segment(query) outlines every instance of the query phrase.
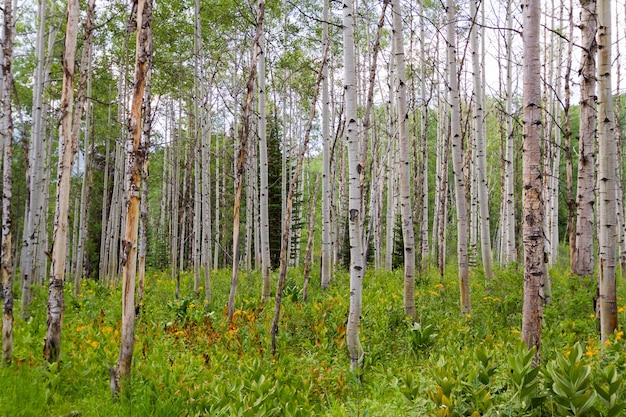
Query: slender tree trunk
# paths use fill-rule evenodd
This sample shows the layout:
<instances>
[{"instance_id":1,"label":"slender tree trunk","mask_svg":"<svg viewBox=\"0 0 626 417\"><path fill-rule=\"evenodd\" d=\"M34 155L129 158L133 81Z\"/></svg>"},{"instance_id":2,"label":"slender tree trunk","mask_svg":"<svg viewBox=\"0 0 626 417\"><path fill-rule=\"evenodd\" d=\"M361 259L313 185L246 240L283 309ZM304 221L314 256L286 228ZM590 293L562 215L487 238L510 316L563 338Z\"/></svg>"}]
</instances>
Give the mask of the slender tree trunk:
<instances>
[{"instance_id":1,"label":"slender tree trunk","mask_svg":"<svg viewBox=\"0 0 626 417\"><path fill-rule=\"evenodd\" d=\"M35 49L37 64L34 76L33 89L33 103L31 132L29 146L27 188L29 193L28 206L25 216L21 262L20 266L22 295L21 302L22 316L26 321L31 316L30 307L32 300L32 286L37 280L35 275L37 247L40 243L38 238L39 226L42 215L42 207L44 202L42 178L44 174L45 159L43 158L45 151L45 123L44 84L46 79L45 68L46 8L46 0L40 0L38 7L38 25ZM48 37L53 37L52 32Z\"/></svg>"},{"instance_id":2,"label":"slender tree trunk","mask_svg":"<svg viewBox=\"0 0 626 417\"><path fill-rule=\"evenodd\" d=\"M597 44L596 39L597 25L596 0L581 0L581 11L580 26L582 33L582 61L580 74L581 78L579 154L578 169L577 210L576 233L576 243L571 266L572 273L584 277L592 277L594 269L594 237L595 225L594 216L595 194L595 142L597 114L596 71Z\"/></svg>"},{"instance_id":3,"label":"slender tree trunk","mask_svg":"<svg viewBox=\"0 0 626 417\"><path fill-rule=\"evenodd\" d=\"M260 237L261 269L263 282L262 297L262 301L269 301L271 294L271 272L269 228L268 196L269 192L268 177L267 133L266 94L266 86L265 77L266 73L265 56L266 45L264 33L261 33L259 41L258 71L259 105L259 118L258 122L259 140L260 189Z\"/></svg>"},{"instance_id":4,"label":"slender tree trunk","mask_svg":"<svg viewBox=\"0 0 626 417\"><path fill-rule=\"evenodd\" d=\"M507 0L507 20L506 45L506 108L505 112L506 124L506 139L504 168L505 174L504 217L503 236L504 234L504 259L506 264L517 260L515 244L516 239L515 232L515 204L514 169L514 146L513 113L512 107L513 97L513 89L512 78L513 68L512 43L513 39L512 24L512 0Z\"/></svg>"},{"instance_id":5,"label":"slender tree trunk","mask_svg":"<svg viewBox=\"0 0 626 417\"><path fill-rule=\"evenodd\" d=\"M235 308L234 303L238 284L239 252L240 230L239 232L240 220L241 197L243 186L243 178L245 166L247 149L247 143L250 130L250 116L253 97L259 48L259 40L263 32L263 25L265 9L265 4L264 0L260 0L258 4L258 9L256 25L256 34L253 42L254 48L249 78L247 84L247 94L242 113L242 134L241 141L236 163L235 190L235 197L233 211L233 246L231 288L228 303L228 321L232 322L234 312Z\"/></svg>"},{"instance_id":6,"label":"slender tree trunk","mask_svg":"<svg viewBox=\"0 0 626 417\"><path fill-rule=\"evenodd\" d=\"M303 290L303 302L308 302L308 297L309 279L311 267L311 263L313 254L313 248L315 232L315 220L317 196L319 189L320 177L317 175L313 194L309 197L308 218L308 232L304 263L303 270L304 279Z\"/></svg>"},{"instance_id":7,"label":"slender tree trunk","mask_svg":"<svg viewBox=\"0 0 626 417\"><path fill-rule=\"evenodd\" d=\"M364 351L359 338L360 322L362 310L362 284L365 265L363 241L360 231L361 217L366 215L360 211L362 206L361 202L362 198L361 192L360 173L364 168L359 163L359 146L355 83L356 79L354 29L353 5L351 0L343 0L343 32L344 54L344 86L346 117L346 129L345 133L348 149L349 175L349 204L348 208L349 222L350 257L350 303L349 314L346 332L346 339L350 357L350 368L352 372L363 367Z\"/></svg>"},{"instance_id":8,"label":"slender tree trunk","mask_svg":"<svg viewBox=\"0 0 626 417\"><path fill-rule=\"evenodd\" d=\"M86 105L87 107L86 115L87 127L85 130L84 147L84 166L80 201L78 233L74 232L78 239L77 245L73 249L76 261L74 267L74 295L80 294L80 282L83 276L83 270L84 246L87 227L86 218L88 214L87 209L88 204L89 180L91 166L90 155L90 131L89 127L90 119L89 103L85 104L87 100L85 93L86 84L89 83L87 95L90 96L90 79L93 32L93 22L95 10L95 0L89 0L87 7L87 13L84 25L84 35L77 92L76 107L73 122L72 133L73 137L72 142L78 144L80 137L80 130L82 119L82 115Z\"/></svg>"},{"instance_id":9,"label":"slender tree trunk","mask_svg":"<svg viewBox=\"0 0 626 417\"><path fill-rule=\"evenodd\" d=\"M120 350L114 378L112 378L111 387L114 396L129 384L134 346L135 310L135 283L137 264L137 244L139 221L139 214L141 178L146 150L141 146L142 130L142 113L146 76L152 52L151 26L152 22L152 0L138 0L134 17L131 13L131 24L135 20L134 24L137 31L135 67L130 117L128 123L129 136L126 144L127 159L126 174L128 203L124 238L122 242L121 262L122 266L122 320Z\"/></svg>"},{"instance_id":10,"label":"slender tree trunk","mask_svg":"<svg viewBox=\"0 0 626 417\"><path fill-rule=\"evenodd\" d=\"M396 86L397 112L399 131L399 144L400 164L399 168L400 180L400 203L402 223L402 229L404 252L404 313L414 321L418 320L415 302L415 248L411 197L410 186L411 173L410 159L411 155L409 143L409 120L406 92L406 69L402 23L402 12L399 0L392 0L392 21L394 38L396 75L397 82Z\"/></svg>"},{"instance_id":11,"label":"slender tree trunk","mask_svg":"<svg viewBox=\"0 0 626 417\"><path fill-rule=\"evenodd\" d=\"M2 236L0 256L1 282L3 308L2 327L2 363L8 366L11 362L13 357L13 262L12 239L12 223L13 217L11 209L12 199L12 167L13 157L12 153L13 131L11 93L13 85L12 70L13 47L15 23L13 15L13 0L5 0L3 10L3 36L1 46L0 61L2 72L0 86L0 107L1 111L0 128L0 135L2 136L3 156L2 207Z\"/></svg>"},{"instance_id":12,"label":"slender tree trunk","mask_svg":"<svg viewBox=\"0 0 626 417\"><path fill-rule=\"evenodd\" d=\"M484 96L482 79L481 56L478 45L479 37L479 26L477 21L480 4L478 0L472 0L470 3L470 12L473 17L471 37L473 72L474 94L474 104L473 108L474 128L476 144L476 150L477 162L476 166L478 193L478 201L480 213L480 238L482 262L486 280L488 283L493 279L491 238L487 175L487 161L486 156L487 150L485 132L485 109L483 108Z\"/></svg>"},{"instance_id":13,"label":"slender tree trunk","mask_svg":"<svg viewBox=\"0 0 626 417\"><path fill-rule=\"evenodd\" d=\"M448 86L450 97L450 133L452 149L452 158L455 183L455 191L457 215L457 245L460 292L461 314L467 314L471 312L468 255L468 235L467 200L465 175L463 167L462 146L458 76L456 62L456 14L453 0L447 0L446 6L447 20L447 56Z\"/></svg>"},{"instance_id":14,"label":"slender tree trunk","mask_svg":"<svg viewBox=\"0 0 626 417\"><path fill-rule=\"evenodd\" d=\"M545 271L544 264L544 238L543 221L544 213L541 148L542 139L541 76L539 33L541 6L540 0L525 0L523 27L524 54L523 127L523 226L524 256L524 296L521 337L529 349L536 348L535 357L539 362L541 344L543 309L543 288Z\"/></svg>"},{"instance_id":15,"label":"slender tree trunk","mask_svg":"<svg viewBox=\"0 0 626 417\"><path fill-rule=\"evenodd\" d=\"M56 205L53 229L53 241L47 313L47 329L43 352L44 360L51 363L60 361L61 345L61 333L64 308L64 296L63 292L67 244L70 182L76 144L72 142L72 119L73 111L75 56L76 50L79 9L79 0L68 0L67 7L67 20L63 61L63 73L64 71L62 94L60 107L62 116L59 138L59 156L57 172L57 182Z\"/></svg>"},{"instance_id":16,"label":"slender tree trunk","mask_svg":"<svg viewBox=\"0 0 626 417\"><path fill-rule=\"evenodd\" d=\"M331 232L332 228L331 219L332 195L332 190L330 182L331 170L330 143L331 139L330 132L330 117L329 110L330 106L329 87L329 76L328 65L324 64L322 72L322 135L323 145L322 190L322 238L321 261L322 263L320 272L321 288L326 289L329 287L332 276L333 263L332 252L332 237ZM329 47L331 41L329 35L328 20L329 22L329 0L324 0L323 11L322 36L325 49Z\"/></svg>"},{"instance_id":17,"label":"slender tree trunk","mask_svg":"<svg viewBox=\"0 0 626 417\"><path fill-rule=\"evenodd\" d=\"M599 310L601 337L603 343L617 328L616 269L616 250L617 230L616 207L616 159L617 149L615 139L615 118L613 106L611 71L612 57L611 2L606 0L598 0L598 30L597 35L598 53L598 78L599 82L598 103L598 174L599 190L598 195L599 205L598 209L599 219L599 273L598 277L599 297Z\"/></svg>"}]
</instances>

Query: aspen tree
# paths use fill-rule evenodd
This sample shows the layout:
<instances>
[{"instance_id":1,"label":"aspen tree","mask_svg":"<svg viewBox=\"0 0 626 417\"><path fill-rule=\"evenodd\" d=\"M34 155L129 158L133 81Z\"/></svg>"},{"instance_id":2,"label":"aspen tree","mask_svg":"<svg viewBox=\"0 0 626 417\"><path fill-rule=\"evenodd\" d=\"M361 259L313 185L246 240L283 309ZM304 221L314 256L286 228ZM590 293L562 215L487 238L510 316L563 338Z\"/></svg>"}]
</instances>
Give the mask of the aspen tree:
<instances>
[{"instance_id":1,"label":"aspen tree","mask_svg":"<svg viewBox=\"0 0 626 417\"><path fill-rule=\"evenodd\" d=\"M615 118L613 106L611 70L612 60L612 39L611 2L607 0L597 0L598 29L597 33L598 55L598 63L597 74L599 82L598 101L598 180L599 184L598 199L599 234L598 238L600 247L599 256L598 286L599 290L598 308L599 312L601 337L602 341L606 341L617 328L616 271L616 252L617 230L616 207L616 160L617 148L615 140Z\"/></svg>"},{"instance_id":2,"label":"aspen tree","mask_svg":"<svg viewBox=\"0 0 626 417\"><path fill-rule=\"evenodd\" d=\"M238 282L239 258L240 250L239 246L240 236L239 228L240 222L241 197L243 186L243 180L247 151L247 143L250 132L250 118L256 74L259 46L259 40L263 31L263 25L265 10L265 2L261 0L258 3L258 8L256 24L256 33L253 41L254 49L247 86L247 93L242 112L242 130L241 141L236 161L235 192L235 197L233 211L233 246L231 286L228 303L228 321L232 322L235 308L234 303Z\"/></svg>"},{"instance_id":3,"label":"aspen tree","mask_svg":"<svg viewBox=\"0 0 626 417\"><path fill-rule=\"evenodd\" d=\"M44 203L45 199L43 193L44 187L43 183L45 160L45 125L46 107L43 91L46 79L45 62L46 15L47 7L46 0L41 0L38 4L38 24L35 45L36 67L33 79L33 96L31 133L29 142L27 188L29 193L28 206L25 214L22 250L22 254L20 258L20 269L22 296L21 301L22 317L26 320L31 316L30 307L32 300L32 286L44 278L36 275L38 257L43 238L40 234ZM48 36L54 38L54 30Z\"/></svg>"},{"instance_id":4,"label":"aspen tree","mask_svg":"<svg viewBox=\"0 0 626 417\"><path fill-rule=\"evenodd\" d=\"M363 169L359 162L359 149L356 94L356 77L354 31L353 5L351 0L343 0L343 36L344 58L344 86L346 123L345 134L348 148L349 184L348 224L349 230L350 254L350 303L349 314L346 332L346 340L350 356L350 368L352 372L363 366L364 352L359 337L360 322L362 309L362 284L365 265L363 242L360 226L361 218L365 214L360 212L362 204L360 176Z\"/></svg>"},{"instance_id":5,"label":"aspen tree","mask_svg":"<svg viewBox=\"0 0 626 417\"><path fill-rule=\"evenodd\" d=\"M261 269L263 282L261 299L264 301L269 301L271 293L271 274L269 224L268 197L269 192L268 177L267 132L266 95L266 60L265 55L266 45L264 32L262 32L259 39L258 62L258 102L259 117L258 121L259 143L259 157L260 173L259 177L260 183L260 239Z\"/></svg>"},{"instance_id":6,"label":"aspen tree","mask_svg":"<svg viewBox=\"0 0 626 417\"><path fill-rule=\"evenodd\" d=\"M13 131L11 93L13 84L12 67L15 22L13 14L13 0L5 0L3 6L2 33L0 59L1 70L0 83L0 136L2 137L3 157L2 204L2 239L0 243L1 296L3 305L2 324L2 363L7 366L11 363L13 355L13 277L12 226L13 215L11 210L13 177L12 171L13 153L12 155Z\"/></svg>"},{"instance_id":7,"label":"aspen tree","mask_svg":"<svg viewBox=\"0 0 626 417\"><path fill-rule=\"evenodd\" d=\"M597 49L597 43L596 39L597 25L596 0L581 0L580 27L582 34L582 58L580 74L580 116L577 200L576 241L571 266L572 273L584 277L592 277L594 269L594 240L595 222L594 218L595 192L595 140L597 121L596 65Z\"/></svg>"},{"instance_id":8,"label":"aspen tree","mask_svg":"<svg viewBox=\"0 0 626 417\"><path fill-rule=\"evenodd\" d=\"M505 263L513 262L517 260L515 244L516 239L515 232L515 200L514 179L514 146L513 113L512 105L513 99L513 63L512 50L513 32L512 30L513 0L507 0L506 7L506 24L507 30L505 35L506 53L506 74L505 89L506 93L505 104L505 117L506 121L505 136L506 146L505 144L504 170L505 172L504 177L505 183L503 201L503 239L504 257Z\"/></svg>"},{"instance_id":9,"label":"aspen tree","mask_svg":"<svg viewBox=\"0 0 626 417\"><path fill-rule=\"evenodd\" d=\"M524 46L523 99L523 144L522 148L523 164L523 214L524 272L524 297L522 315L522 328L521 337L529 349L535 348L535 360L540 361L543 309L543 282L545 274L544 259L544 236L543 223L544 211L541 150L542 139L541 74L539 31L541 11L541 0L525 0L523 4L523 42Z\"/></svg>"},{"instance_id":10,"label":"aspen tree","mask_svg":"<svg viewBox=\"0 0 626 417\"><path fill-rule=\"evenodd\" d=\"M50 363L59 362L61 351L61 337L63 316L65 307L63 290L64 284L67 243L69 206L70 180L75 150L75 145L72 141L72 120L73 112L75 59L79 10L79 0L67 0L67 19L63 60L63 69L64 73L60 108L62 115L59 136L59 148L58 155L56 205L54 217L52 251L47 310L47 328L43 354L45 360Z\"/></svg>"},{"instance_id":11,"label":"aspen tree","mask_svg":"<svg viewBox=\"0 0 626 417\"><path fill-rule=\"evenodd\" d=\"M457 250L459 275L461 314L467 314L471 313L468 255L468 229L469 231L467 208L466 182L463 166L460 112L460 105L456 59L456 14L453 0L447 0L446 4L447 26L447 59L448 85L450 105L450 130L453 170L455 182L455 192L457 215Z\"/></svg>"},{"instance_id":12,"label":"aspen tree","mask_svg":"<svg viewBox=\"0 0 626 417\"><path fill-rule=\"evenodd\" d=\"M126 143L127 162L126 169L126 189L128 202L124 235L121 254L122 276L122 319L120 349L117 365L114 371L110 369L111 377L111 389L114 396L129 383L134 345L135 317L135 283L137 268L137 242L139 222L139 214L141 177L144 164L144 160L147 156L141 145L143 116L142 112L146 78L152 50L151 28L152 22L152 0L138 0L135 7L131 13L129 29L137 30L135 66L130 116L128 122L128 139Z\"/></svg>"},{"instance_id":13,"label":"aspen tree","mask_svg":"<svg viewBox=\"0 0 626 417\"><path fill-rule=\"evenodd\" d=\"M321 123L323 147L322 164L322 235L321 269L320 272L321 288L326 289L329 287L332 275L332 236L331 232L332 228L331 220L332 190L330 182L331 171L330 126L330 115L329 79L328 62L323 66L322 73L322 119ZM325 48L328 49L330 44L329 27L329 0L324 0L323 8L322 39Z\"/></svg>"},{"instance_id":14,"label":"aspen tree","mask_svg":"<svg viewBox=\"0 0 626 417\"><path fill-rule=\"evenodd\" d=\"M476 167L478 194L478 201L480 213L480 235L481 255L485 278L488 283L493 279L492 264L492 256L490 222L488 194L486 149L485 124L484 93L482 79L483 71L481 64L482 53L479 49L479 38L482 34L477 21L479 10L479 0L470 0L470 13L473 19L470 37L472 52L472 58L474 99L472 108L473 112L474 130L476 146Z\"/></svg>"},{"instance_id":15,"label":"aspen tree","mask_svg":"<svg viewBox=\"0 0 626 417\"><path fill-rule=\"evenodd\" d=\"M90 79L93 32L93 22L95 10L95 0L89 0L87 4L87 10L86 19L84 25L84 35L80 66L78 86L76 93L76 109L73 118L72 135L73 137L72 142L78 144L80 140L80 133L83 113L87 107L86 115L87 127L85 130L84 147L84 166L79 209L79 217L78 234L74 228L74 236L78 239L77 244L73 249L73 253L75 253L74 290L75 295L80 294L80 284L84 271L84 244L86 236L87 224L87 212L88 194L90 187L88 187L91 167L91 162L89 152L90 144L89 119L90 113L89 109L90 105L85 94L86 85L89 81L89 86L87 94L90 97Z\"/></svg>"},{"instance_id":16,"label":"aspen tree","mask_svg":"<svg viewBox=\"0 0 626 417\"><path fill-rule=\"evenodd\" d=\"M406 69L402 23L402 12L399 0L392 0L392 22L394 38L394 49L396 72L396 84L397 114L399 130L399 151L400 163L399 167L400 185L400 202L404 251L404 313L414 321L418 320L415 303L415 251L410 181L411 176L410 171L409 131L408 127L409 119L406 92L407 88L406 81Z\"/></svg>"}]
</instances>

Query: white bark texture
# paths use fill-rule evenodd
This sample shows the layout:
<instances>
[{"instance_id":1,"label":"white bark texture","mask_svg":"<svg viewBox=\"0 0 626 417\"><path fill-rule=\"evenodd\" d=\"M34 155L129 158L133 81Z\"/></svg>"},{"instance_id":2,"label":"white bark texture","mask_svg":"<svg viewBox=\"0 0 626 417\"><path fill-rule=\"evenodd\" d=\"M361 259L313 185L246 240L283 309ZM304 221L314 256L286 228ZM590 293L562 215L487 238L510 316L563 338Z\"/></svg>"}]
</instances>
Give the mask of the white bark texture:
<instances>
[{"instance_id":1,"label":"white bark texture","mask_svg":"<svg viewBox=\"0 0 626 417\"><path fill-rule=\"evenodd\" d=\"M364 168L359 164L359 150L356 93L356 76L353 5L351 0L344 0L343 5L344 82L346 124L345 133L348 149L349 176L349 201L348 206L350 254L350 301L349 314L346 333L346 339L350 357L350 368L353 372L363 365L364 351L359 339L360 323L362 308L362 288L363 274L365 269L364 258L363 240L360 232L361 218L364 214L360 212L362 204L360 181L361 172Z\"/></svg>"},{"instance_id":2,"label":"white bark texture","mask_svg":"<svg viewBox=\"0 0 626 417\"><path fill-rule=\"evenodd\" d=\"M399 167L400 183L400 201L404 256L404 313L414 321L418 320L415 302L415 249L410 182L411 176L411 159L409 131L409 118L407 102L406 67L404 49L404 42L402 24L402 12L399 0L392 0L392 18L395 52L397 113L399 130L399 151L400 163Z\"/></svg>"},{"instance_id":3,"label":"white bark texture","mask_svg":"<svg viewBox=\"0 0 626 417\"><path fill-rule=\"evenodd\" d=\"M10 365L13 355L13 264L12 241L12 213L11 209L12 197L12 153L13 131L11 93L13 84L12 71L12 64L15 22L13 16L13 0L5 0L3 8L4 13L2 23L3 28L0 57L1 72L0 77L0 135L2 139L3 157L2 204L2 239L0 243L1 296L3 305L2 324L2 364Z\"/></svg>"},{"instance_id":4,"label":"white bark texture","mask_svg":"<svg viewBox=\"0 0 626 417\"><path fill-rule=\"evenodd\" d=\"M599 221L599 273L598 277L599 293L599 310L601 337L603 342L607 340L617 328L616 271L616 244L617 240L616 195L616 162L617 148L615 138L615 118L613 106L611 71L612 57L611 0L598 0L598 29L597 33L598 55L598 79L599 83L598 102L598 173L599 190L598 195L599 205L598 209Z\"/></svg>"},{"instance_id":5,"label":"white bark texture","mask_svg":"<svg viewBox=\"0 0 626 417\"><path fill-rule=\"evenodd\" d=\"M142 140L142 111L146 76L152 50L151 28L152 20L152 0L138 0L134 17L137 31L136 42L136 51L131 109L128 124L128 139L126 143L127 164L126 168L127 196L128 202L124 237L122 241L121 261L122 271L122 319L120 349L116 370L116 382L121 383L118 389L123 389L125 384L129 383L134 346L134 336L136 312L135 307L135 293L137 265L137 243L138 237L141 176L144 165L145 151L141 146Z\"/></svg>"},{"instance_id":6,"label":"white bark texture","mask_svg":"<svg viewBox=\"0 0 626 417\"><path fill-rule=\"evenodd\" d=\"M542 141L541 74L539 31L541 11L540 0L526 0L524 4L523 36L524 46L524 67L523 78L524 82L523 99L523 203L524 283L524 298L521 337L529 349L536 348L536 359L540 357L542 321L543 315L543 282L545 273L544 262L544 237L543 223L544 211L541 148Z\"/></svg>"},{"instance_id":7,"label":"white bark texture","mask_svg":"<svg viewBox=\"0 0 626 417\"><path fill-rule=\"evenodd\" d=\"M597 121L596 65L597 47L596 37L597 27L596 0L581 0L581 7L580 26L582 33L582 59L581 72L580 123L579 146L576 233L576 243L571 266L572 273L584 277L592 277L595 265L594 240L595 223L594 219L595 191L595 140Z\"/></svg>"},{"instance_id":8,"label":"white bark texture","mask_svg":"<svg viewBox=\"0 0 626 417\"><path fill-rule=\"evenodd\" d=\"M64 297L63 293L68 233L69 200L71 173L76 145L72 141L72 120L73 110L75 59L79 10L79 0L68 0L67 7L67 20L63 61L63 69L64 75L60 108L62 113L61 125L59 135L59 157L57 171L57 183L56 204L53 228L53 241L47 312L47 330L44 345L44 359L51 363L59 361L61 352L61 336L64 307Z\"/></svg>"},{"instance_id":9,"label":"white bark texture","mask_svg":"<svg viewBox=\"0 0 626 417\"><path fill-rule=\"evenodd\" d=\"M466 184L463 161L460 113L460 105L456 59L456 16L454 0L447 0L446 6L447 22L447 63L450 112L450 132L452 151L452 158L455 187L455 192L457 215L457 245L458 269L460 288L460 302L462 314L469 314L471 310L470 301L469 269L468 260L468 232L469 228L468 221Z\"/></svg>"}]
</instances>

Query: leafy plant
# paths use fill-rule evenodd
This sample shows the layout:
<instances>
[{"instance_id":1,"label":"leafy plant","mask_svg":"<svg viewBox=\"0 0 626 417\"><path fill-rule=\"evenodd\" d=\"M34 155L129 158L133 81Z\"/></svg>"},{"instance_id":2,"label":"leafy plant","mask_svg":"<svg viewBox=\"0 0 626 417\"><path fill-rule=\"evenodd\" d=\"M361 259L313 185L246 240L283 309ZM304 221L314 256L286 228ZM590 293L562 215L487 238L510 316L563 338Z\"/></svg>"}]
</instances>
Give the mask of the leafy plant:
<instances>
[{"instance_id":1,"label":"leafy plant","mask_svg":"<svg viewBox=\"0 0 626 417\"><path fill-rule=\"evenodd\" d=\"M600 381L594 384L594 387L598 397L606 408L602 415L608 417L620 416L626 407L626 401L623 397L624 389L624 382L623 377L618 374L615 366L611 364L604 371L600 373Z\"/></svg>"},{"instance_id":2,"label":"leafy plant","mask_svg":"<svg viewBox=\"0 0 626 417\"><path fill-rule=\"evenodd\" d=\"M414 352L418 353L418 352L426 350L433 346L438 335L436 332L436 328L431 324L428 324L424 326L418 322L410 324L409 331L410 344Z\"/></svg>"},{"instance_id":3,"label":"leafy plant","mask_svg":"<svg viewBox=\"0 0 626 417\"><path fill-rule=\"evenodd\" d=\"M597 412L594 407L597 397L596 392L593 385L591 367L583 361L583 350L578 342L566 354L558 353L556 359L549 362L545 368L545 372L549 379L548 386L557 411L563 416L580 416L595 415Z\"/></svg>"},{"instance_id":4,"label":"leafy plant","mask_svg":"<svg viewBox=\"0 0 626 417\"><path fill-rule=\"evenodd\" d=\"M533 365L534 349L528 349L523 343L519 343L516 352L508 358L509 371L509 381L513 390L513 395L510 401L524 411L537 408L544 403L546 396L539 392L540 382L538 377L540 368Z\"/></svg>"}]
</instances>

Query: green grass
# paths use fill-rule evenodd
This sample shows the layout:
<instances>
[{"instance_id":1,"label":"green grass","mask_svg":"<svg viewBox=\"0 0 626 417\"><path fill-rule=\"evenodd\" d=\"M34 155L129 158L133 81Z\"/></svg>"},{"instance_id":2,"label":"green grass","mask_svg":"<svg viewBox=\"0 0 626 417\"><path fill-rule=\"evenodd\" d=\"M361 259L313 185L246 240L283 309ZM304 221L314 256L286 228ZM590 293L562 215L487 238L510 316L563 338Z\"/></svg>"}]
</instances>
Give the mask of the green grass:
<instances>
[{"instance_id":1,"label":"green grass","mask_svg":"<svg viewBox=\"0 0 626 417\"><path fill-rule=\"evenodd\" d=\"M404 316L402 305L402 273L369 270L365 278L361 338L366 354L362 381L350 372L345 338L349 276L337 273L328 292L319 289L313 276L308 303L301 303L302 271L291 270L288 279L289 294L284 298L276 358L270 355L269 330L275 302L260 303L261 278L257 273L241 274L234 324L227 325L226 308L231 271L214 271L211 276L214 298L208 307L192 290L192 275L182 273L181 299L174 299L174 285L167 271L148 273L144 309L137 323L131 385L115 401L110 395L108 367L117 363L121 317L121 290L86 281L78 298L67 287L61 364L46 368L41 357L46 324L45 289L38 289L35 304L36 315L28 322L17 319L14 327L15 358L11 366L0 368L0 416L295 416L299 415L342 416L469 416L492 415L513 416L574 415L568 407L584 410L587 415L624 415L621 399L626 362L625 345L621 332L605 347L599 345L592 305L593 284L584 285L561 270L552 271L554 303L545 310L543 365L536 369L529 365L527 352L520 342L522 276L518 268L497 269L495 282L488 293L477 270L472 275L472 315L461 316L455 270L449 268L441 284L435 270L422 276L416 289L420 325L411 324ZM584 405L571 405L562 394L580 388L588 400ZM620 321L625 321L624 300L619 297ZM587 379L574 381L577 375L585 375ZM569 374L564 380L554 375Z\"/></svg>"}]
</instances>

